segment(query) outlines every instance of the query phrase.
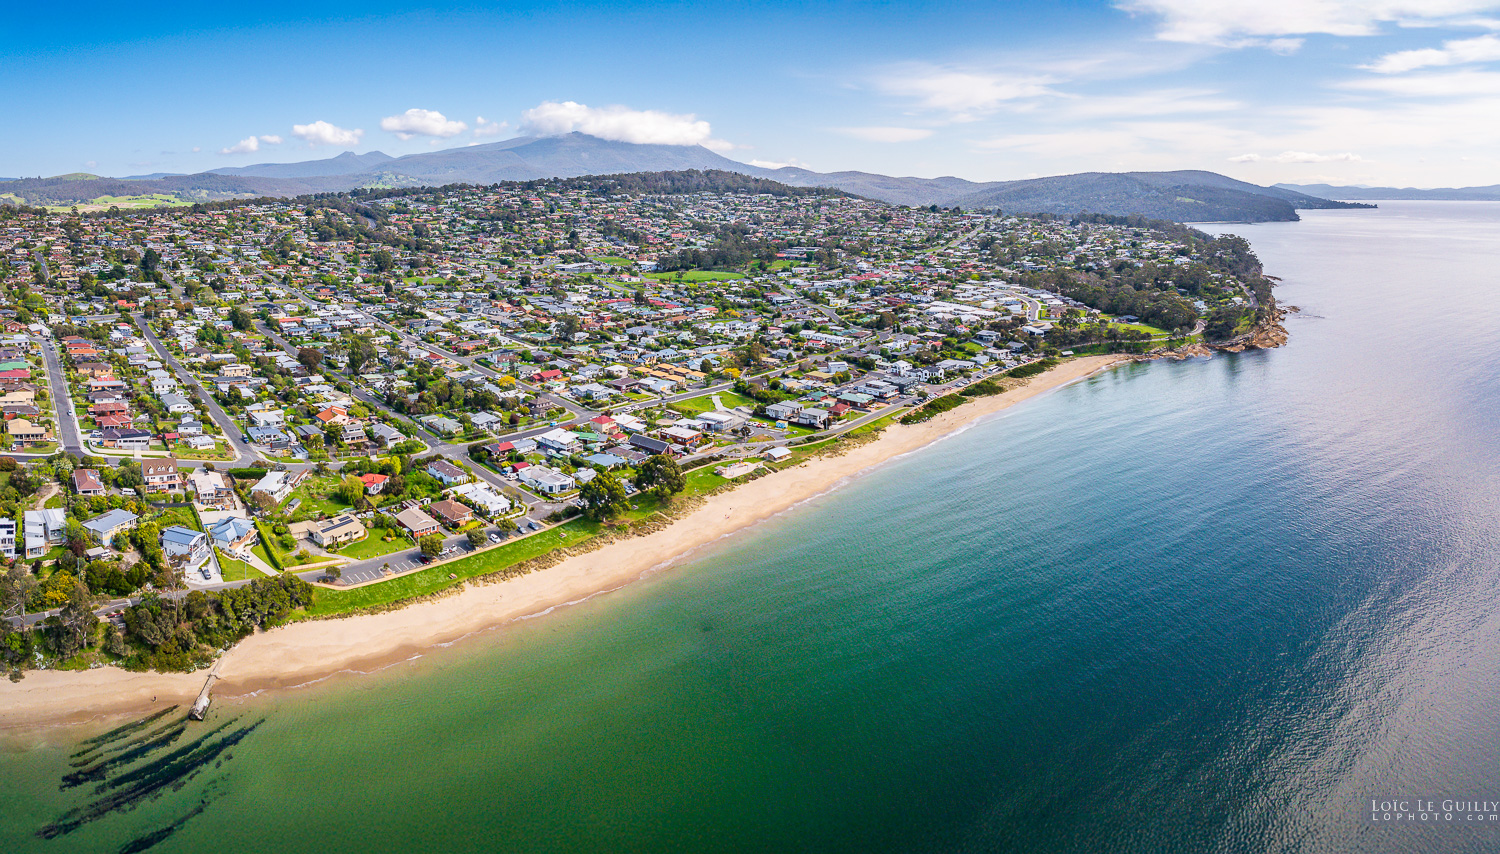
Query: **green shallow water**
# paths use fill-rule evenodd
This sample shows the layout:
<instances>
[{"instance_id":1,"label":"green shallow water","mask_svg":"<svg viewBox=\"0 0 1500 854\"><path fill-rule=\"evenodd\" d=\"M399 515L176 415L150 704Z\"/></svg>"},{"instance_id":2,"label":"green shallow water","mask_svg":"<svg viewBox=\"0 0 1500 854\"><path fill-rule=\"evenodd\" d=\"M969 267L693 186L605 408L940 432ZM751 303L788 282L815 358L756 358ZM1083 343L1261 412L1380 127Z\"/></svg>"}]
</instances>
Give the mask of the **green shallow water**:
<instances>
[{"instance_id":1,"label":"green shallow water","mask_svg":"<svg viewBox=\"0 0 1500 854\"><path fill-rule=\"evenodd\" d=\"M1374 212L1306 212L1304 222L1241 227L1301 314L1288 322L1293 342L1279 351L1126 367L1049 394L906 457L632 587L439 650L378 674L270 697L218 703L212 717L265 723L187 786L49 841L33 833L88 793L57 788L79 734L12 741L0 759L0 851L112 851L208 803L152 852L409 851L1500 851L1500 828L1371 826L1360 808L1373 797L1500 797L1500 634L1500 410L1500 282L1500 204L1391 203Z\"/></svg>"}]
</instances>

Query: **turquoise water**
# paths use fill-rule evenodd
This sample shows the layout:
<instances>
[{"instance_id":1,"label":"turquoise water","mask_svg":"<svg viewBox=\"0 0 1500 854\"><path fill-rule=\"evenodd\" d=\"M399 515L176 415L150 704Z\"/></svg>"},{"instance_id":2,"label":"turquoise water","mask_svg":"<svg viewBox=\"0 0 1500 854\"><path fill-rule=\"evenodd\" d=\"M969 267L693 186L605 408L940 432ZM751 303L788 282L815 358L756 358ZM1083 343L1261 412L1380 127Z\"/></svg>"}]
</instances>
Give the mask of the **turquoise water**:
<instances>
[{"instance_id":1,"label":"turquoise water","mask_svg":"<svg viewBox=\"0 0 1500 854\"><path fill-rule=\"evenodd\" d=\"M206 809L150 851L931 851L1500 851L1500 827L1372 825L1364 818L1372 797L1500 799L1500 477L1500 280L1500 203L1389 203L1377 211L1307 211L1303 222L1222 228L1247 236L1300 314L1287 321L1292 343L1277 351L1125 367L1037 399L900 460L649 581L364 679L215 709L217 720L265 721L222 762L175 791L51 841L32 834L86 796L56 788L74 743L13 743L0 758L0 851L111 851L207 802Z\"/></svg>"}]
</instances>

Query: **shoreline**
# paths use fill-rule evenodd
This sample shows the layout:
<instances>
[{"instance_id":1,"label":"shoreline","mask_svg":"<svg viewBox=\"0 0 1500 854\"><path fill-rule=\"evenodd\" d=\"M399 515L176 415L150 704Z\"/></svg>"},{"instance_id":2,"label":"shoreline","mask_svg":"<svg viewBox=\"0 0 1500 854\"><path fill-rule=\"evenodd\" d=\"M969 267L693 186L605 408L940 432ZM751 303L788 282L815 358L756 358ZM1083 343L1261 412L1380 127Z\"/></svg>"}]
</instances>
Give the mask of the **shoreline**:
<instances>
[{"instance_id":1,"label":"shoreline","mask_svg":"<svg viewBox=\"0 0 1500 854\"><path fill-rule=\"evenodd\" d=\"M314 685L345 674L371 674L473 635L610 592L690 557L695 551L781 514L895 458L917 451L987 416L1138 357L1109 355L1072 359L997 396L973 398L964 405L916 425L891 424L873 440L778 471L714 496L660 531L611 543L527 574L499 582L461 585L457 593L380 613L294 623L247 637L221 657L215 697L231 700ZM85 671L32 671L19 683L0 682L0 731L83 724L103 718L191 704L204 683L204 673L133 673L112 666Z\"/></svg>"}]
</instances>

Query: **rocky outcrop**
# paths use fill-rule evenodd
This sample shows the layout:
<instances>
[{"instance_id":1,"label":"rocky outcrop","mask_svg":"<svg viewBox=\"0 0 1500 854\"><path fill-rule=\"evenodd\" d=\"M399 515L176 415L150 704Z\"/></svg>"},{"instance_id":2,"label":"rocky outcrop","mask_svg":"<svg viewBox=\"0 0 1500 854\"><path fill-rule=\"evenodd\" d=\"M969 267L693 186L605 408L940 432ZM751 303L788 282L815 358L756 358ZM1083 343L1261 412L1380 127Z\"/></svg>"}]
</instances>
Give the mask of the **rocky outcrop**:
<instances>
[{"instance_id":1,"label":"rocky outcrop","mask_svg":"<svg viewBox=\"0 0 1500 854\"><path fill-rule=\"evenodd\" d=\"M1270 311L1248 332L1227 341L1207 345L1211 348L1226 352L1241 352L1248 349L1271 349L1287 344L1288 334L1282 322L1287 312L1273 304Z\"/></svg>"}]
</instances>

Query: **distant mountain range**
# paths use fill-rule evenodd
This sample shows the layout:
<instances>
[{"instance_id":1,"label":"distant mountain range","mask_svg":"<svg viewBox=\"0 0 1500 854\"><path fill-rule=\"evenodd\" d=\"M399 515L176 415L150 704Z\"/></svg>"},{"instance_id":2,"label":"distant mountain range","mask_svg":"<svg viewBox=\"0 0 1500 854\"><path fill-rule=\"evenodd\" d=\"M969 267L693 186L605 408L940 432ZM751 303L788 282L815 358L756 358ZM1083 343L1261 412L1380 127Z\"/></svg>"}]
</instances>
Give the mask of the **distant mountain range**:
<instances>
[{"instance_id":1,"label":"distant mountain range","mask_svg":"<svg viewBox=\"0 0 1500 854\"><path fill-rule=\"evenodd\" d=\"M0 197L43 205L87 204L103 197L167 195L186 202L261 196L282 197L374 187L434 186L457 183L484 184L560 177L691 170L725 170L773 180L795 187L829 187L895 204L955 206L1029 213L1138 215L1181 221L1250 221L1297 220L1296 209L1360 207L1286 187L1261 187L1206 171L1087 173L1003 182L973 182L954 177L935 178L893 177L860 172L819 173L794 167L769 169L733 161L703 147L625 143L574 133L559 136L527 137L395 158L378 151L361 154L348 152L323 160L223 168L191 175L164 174L111 178L81 174L0 182Z\"/></svg>"},{"instance_id":2,"label":"distant mountain range","mask_svg":"<svg viewBox=\"0 0 1500 854\"><path fill-rule=\"evenodd\" d=\"M1453 201L1500 201L1500 185L1480 186L1476 187L1423 189L1411 188L1338 186L1324 184L1296 185L1283 183L1274 186L1331 199L1348 200L1430 200Z\"/></svg>"}]
</instances>

